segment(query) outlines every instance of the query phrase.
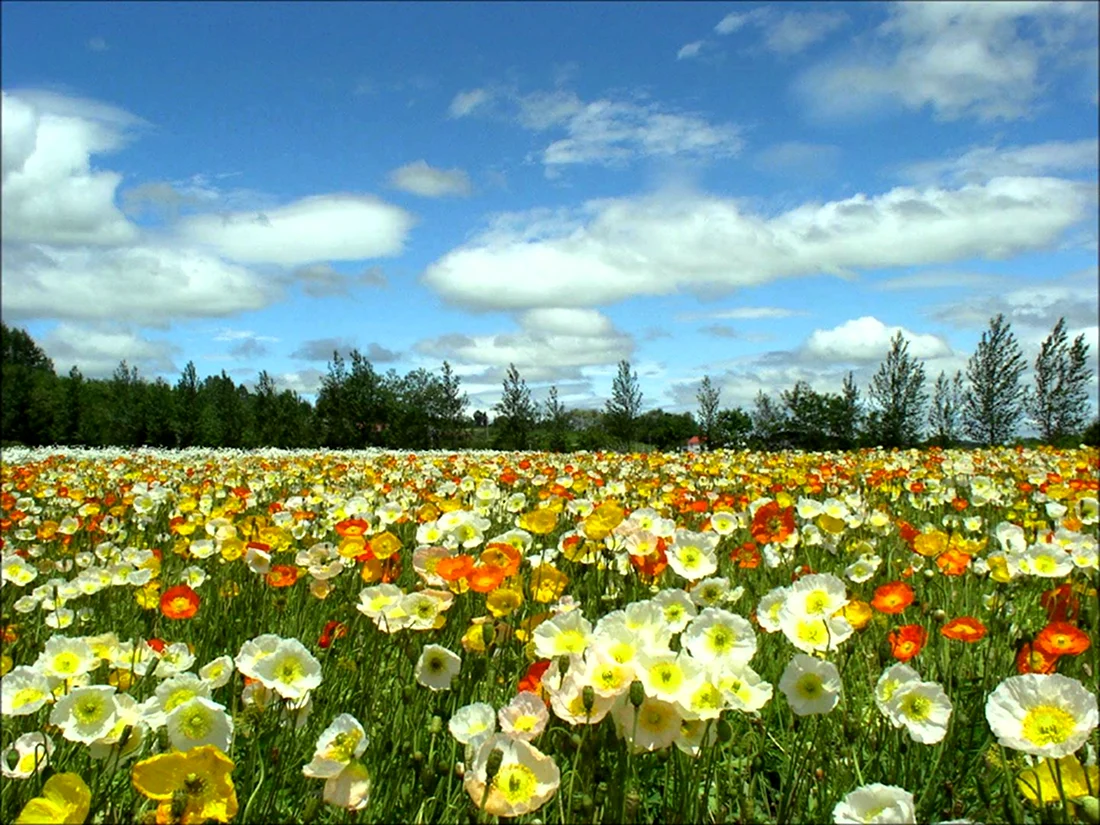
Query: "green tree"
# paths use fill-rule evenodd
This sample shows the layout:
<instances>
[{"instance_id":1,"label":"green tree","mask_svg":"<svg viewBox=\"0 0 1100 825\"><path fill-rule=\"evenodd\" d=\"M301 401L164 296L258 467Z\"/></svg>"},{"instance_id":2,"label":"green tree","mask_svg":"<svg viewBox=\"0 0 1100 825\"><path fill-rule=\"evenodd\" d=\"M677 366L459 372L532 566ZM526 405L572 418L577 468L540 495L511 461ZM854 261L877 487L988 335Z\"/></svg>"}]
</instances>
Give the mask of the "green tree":
<instances>
[{"instance_id":1,"label":"green tree","mask_svg":"<svg viewBox=\"0 0 1100 825\"><path fill-rule=\"evenodd\" d=\"M643 397L636 372L632 372L629 361L624 359L619 362L617 374L612 384L612 397L606 402L605 411L606 424L612 435L617 438L624 448L629 448L635 433L635 423L640 413Z\"/></svg>"},{"instance_id":2,"label":"green tree","mask_svg":"<svg viewBox=\"0 0 1100 825\"><path fill-rule=\"evenodd\" d=\"M453 449L464 445L467 439L465 414L468 404L468 395L461 390L461 380L453 371L449 363L444 361L442 367L442 379L438 386L438 392L433 395L434 404L433 409L436 421L437 439L439 446Z\"/></svg>"},{"instance_id":3,"label":"green tree","mask_svg":"<svg viewBox=\"0 0 1100 825\"><path fill-rule=\"evenodd\" d=\"M551 451L560 453L567 451L568 443L566 435L568 428L567 411L559 398L557 387L551 385L545 405L545 413L544 417L549 435L548 446Z\"/></svg>"},{"instance_id":4,"label":"green tree","mask_svg":"<svg viewBox=\"0 0 1100 825\"><path fill-rule=\"evenodd\" d=\"M723 409L718 412L715 423L714 439L711 443L711 448L741 449L747 445L753 429L752 417L738 406L732 409Z\"/></svg>"},{"instance_id":5,"label":"green tree","mask_svg":"<svg viewBox=\"0 0 1100 825\"><path fill-rule=\"evenodd\" d=\"M908 354L908 342L899 330L891 341L890 350L871 381L869 396L873 409L868 428L870 437L880 446L893 448L909 446L919 441L925 414L927 395L924 388L925 376L923 364Z\"/></svg>"},{"instance_id":6,"label":"green tree","mask_svg":"<svg viewBox=\"0 0 1100 825\"><path fill-rule=\"evenodd\" d=\"M952 379L948 379L945 373L941 371L935 383L929 418L929 426L932 439L940 447L950 447L957 443L960 436L961 413L963 401L963 381L961 372L957 371Z\"/></svg>"},{"instance_id":7,"label":"green tree","mask_svg":"<svg viewBox=\"0 0 1100 825\"><path fill-rule=\"evenodd\" d=\"M709 449L714 445L721 390L712 383L709 375L705 375L700 384L696 397L699 406L699 410L697 418Z\"/></svg>"},{"instance_id":8,"label":"green tree","mask_svg":"<svg viewBox=\"0 0 1100 825\"><path fill-rule=\"evenodd\" d=\"M1024 359L1011 327L1001 313L991 320L989 329L983 333L980 342L967 364L968 386L964 394L964 425L968 436L985 445L1002 445L1012 438L1024 411L1023 404L1025 389L1019 381L1026 367Z\"/></svg>"},{"instance_id":9,"label":"green tree","mask_svg":"<svg viewBox=\"0 0 1100 825\"><path fill-rule=\"evenodd\" d=\"M833 429L833 434L838 442L837 446L841 449L852 449L857 446L862 423L863 414L861 406L859 388L855 381L853 373L849 372L845 377L838 403L834 404Z\"/></svg>"},{"instance_id":10,"label":"green tree","mask_svg":"<svg viewBox=\"0 0 1100 825\"><path fill-rule=\"evenodd\" d=\"M1033 392L1025 396L1025 407L1044 442L1055 443L1069 436L1080 434L1088 422L1088 383L1092 375L1088 360L1088 347L1082 333L1069 345L1064 316L1062 317L1042 344L1034 365L1035 383Z\"/></svg>"},{"instance_id":11,"label":"green tree","mask_svg":"<svg viewBox=\"0 0 1100 825\"><path fill-rule=\"evenodd\" d=\"M2 385L0 396L0 439L32 446L50 443L54 427L52 393L56 386L53 362L24 329L10 328L0 322L0 381Z\"/></svg>"},{"instance_id":12,"label":"green tree","mask_svg":"<svg viewBox=\"0 0 1100 825\"><path fill-rule=\"evenodd\" d=\"M783 408L776 404L769 395L760 389L754 400L754 406L751 413L752 427L751 443L758 448L773 449L777 447L780 434L785 431L788 423L786 414Z\"/></svg>"},{"instance_id":13,"label":"green tree","mask_svg":"<svg viewBox=\"0 0 1100 825\"><path fill-rule=\"evenodd\" d=\"M496 447L509 450L529 450L532 431L536 422L537 412L528 387L514 364L510 363L503 382L503 393L501 399L493 408L497 414L496 427Z\"/></svg>"},{"instance_id":14,"label":"green tree","mask_svg":"<svg viewBox=\"0 0 1100 825\"><path fill-rule=\"evenodd\" d=\"M194 362L190 360L183 370L179 379L173 389L174 405L174 427L177 446L183 448L191 447L196 443L197 425L199 414L198 401L199 383Z\"/></svg>"}]
</instances>

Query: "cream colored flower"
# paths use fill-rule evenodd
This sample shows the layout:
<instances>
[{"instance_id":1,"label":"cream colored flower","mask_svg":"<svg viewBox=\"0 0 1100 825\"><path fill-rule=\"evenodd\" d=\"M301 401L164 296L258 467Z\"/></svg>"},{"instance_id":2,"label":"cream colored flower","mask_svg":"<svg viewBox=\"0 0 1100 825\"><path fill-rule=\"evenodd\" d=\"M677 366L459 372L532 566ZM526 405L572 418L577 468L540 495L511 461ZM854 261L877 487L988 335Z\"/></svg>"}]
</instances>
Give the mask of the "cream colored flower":
<instances>
[{"instance_id":1,"label":"cream colored flower","mask_svg":"<svg viewBox=\"0 0 1100 825\"><path fill-rule=\"evenodd\" d=\"M502 734L495 734L482 743L465 775L464 786L472 801L490 815L502 817L515 817L537 810L552 798L560 786L560 771L552 758L543 754L527 742ZM498 770L491 780L488 776L490 757L494 750L501 754Z\"/></svg>"},{"instance_id":2,"label":"cream colored flower","mask_svg":"<svg viewBox=\"0 0 1100 825\"><path fill-rule=\"evenodd\" d=\"M1075 679L1059 674L1027 674L1004 679L988 698L985 711L987 720L1001 745L1035 756L1057 758L1073 753L1081 747L1098 724L1097 696Z\"/></svg>"}]
</instances>

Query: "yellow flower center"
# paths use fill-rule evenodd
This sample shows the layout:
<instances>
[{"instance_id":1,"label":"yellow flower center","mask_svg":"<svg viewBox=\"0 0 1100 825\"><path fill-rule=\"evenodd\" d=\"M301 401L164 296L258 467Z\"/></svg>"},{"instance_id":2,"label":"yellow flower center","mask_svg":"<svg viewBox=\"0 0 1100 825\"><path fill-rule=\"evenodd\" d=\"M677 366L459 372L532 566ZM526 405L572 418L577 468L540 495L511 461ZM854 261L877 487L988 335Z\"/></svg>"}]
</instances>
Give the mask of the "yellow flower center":
<instances>
[{"instance_id":1,"label":"yellow flower center","mask_svg":"<svg viewBox=\"0 0 1100 825\"><path fill-rule=\"evenodd\" d=\"M281 662L276 669L275 674L278 680L286 684L292 684L304 676L304 668L299 660L292 658L287 658Z\"/></svg>"},{"instance_id":2,"label":"yellow flower center","mask_svg":"<svg viewBox=\"0 0 1100 825\"><path fill-rule=\"evenodd\" d=\"M538 720L536 716L527 714L517 717L513 724L513 729L522 732L529 732L533 730L537 724Z\"/></svg>"},{"instance_id":3,"label":"yellow flower center","mask_svg":"<svg viewBox=\"0 0 1100 825\"><path fill-rule=\"evenodd\" d=\"M691 703L693 708L699 709L720 710L723 704L721 693L712 684L704 684L692 697Z\"/></svg>"},{"instance_id":4,"label":"yellow flower center","mask_svg":"<svg viewBox=\"0 0 1100 825\"><path fill-rule=\"evenodd\" d=\"M53 659L53 668L56 673L61 674L74 674L78 669L80 662L79 658L76 654L67 651L59 654Z\"/></svg>"},{"instance_id":5,"label":"yellow flower center","mask_svg":"<svg viewBox=\"0 0 1100 825\"><path fill-rule=\"evenodd\" d=\"M670 691L674 691L681 684L683 677L681 670L676 666L670 663L659 663L652 668L650 674L655 685L658 685Z\"/></svg>"},{"instance_id":6,"label":"yellow flower center","mask_svg":"<svg viewBox=\"0 0 1100 825\"><path fill-rule=\"evenodd\" d=\"M828 602L828 596L823 590L815 590L807 597L805 605L807 614L820 614L825 612Z\"/></svg>"},{"instance_id":7,"label":"yellow flower center","mask_svg":"<svg viewBox=\"0 0 1100 825\"><path fill-rule=\"evenodd\" d=\"M821 679L817 674L809 673L800 677L796 683L796 690L803 699L810 700L814 700L820 698L824 692L823 684Z\"/></svg>"},{"instance_id":8,"label":"yellow flower center","mask_svg":"<svg viewBox=\"0 0 1100 825\"><path fill-rule=\"evenodd\" d=\"M329 752L329 758L335 761L345 763L350 761L361 738L361 734L356 730L343 732L336 735Z\"/></svg>"},{"instance_id":9,"label":"yellow flower center","mask_svg":"<svg viewBox=\"0 0 1100 825\"><path fill-rule=\"evenodd\" d=\"M103 714L103 704L99 696L94 696L82 699L74 704L73 709L73 715L81 724L88 724L96 722L100 719Z\"/></svg>"},{"instance_id":10,"label":"yellow flower center","mask_svg":"<svg viewBox=\"0 0 1100 825\"><path fill-rule=\"evenodd\" d=\"M212 728L212 721L209 714L202 708L197 707L182 716L180 728L186 738L195 740L205 738Z\"/></svg>"},{"instance_id":11,"label":"yellow flower center","mask_svg":"<svg viewBox=\"0 0 1100 825\"><path fill-rule=\"evenodd\" d=\"M717 653L722 653L727 651L732 644L733 640L733 635L727 627L718 626L712 628L709 634L709 643L712 650Z\"/></svg>"},{"instance_id":12,"label":"yellow flower center","mask_svg":"<svg viewBox=\"0 0 1100 825\"><path fill-rule=\"evenodd\" d=\"M1053 705L1040 705L1029 710L1023 720L1022 731L1024 738L1034 744L1041 746L1059 744L1067 740L1074 732L1076 725L1073 715L1064 709Z\"/></svg>"},{"instance_id":13,"label":"yellow flower center","mask_svg":"<svg viewBox=\"0 0 1100 825\"><path fill-rule=\"evenodd\" d=\"M664 729L666 722L666 714L662 709L651 706L639 713L638 722L639 726L651 732L659 732Z\"/></svg>"},{"instance_id":14,"label":"yellow flower center","mask_svg":"<svg viewBox=\"0 0 1100 825\"><path fill-rule=\"evenodd\" d=\"M533 771L526 766L518 764L511 764L501 768L493 780L493 785L505 798L511 804L528 801L533 797L537 790L537 780Z\"/></svg>"},{"instance_id":15,"label":"yellow flower center","mask_svg":"<svg viewBox=\"0 0 1100 825\"><path fill-rule=\"evenodd\" d=\"M557 649L558 653L579 653L583 652L586 646L586 642L582 633L576 630L567 630L558 635L557 642Z\"/></svg>"},{"instance_id":16,"label":"yellow flower center","mask_svg":"<svg viewBox=\"0 0 1100 825\"><path fill-rule=\"evenodd\" d=\"M824 620L800 621L799 623L797 633L800 640L814 646L827 644L828 640L828 634Z\"/></svg>"},{"instance_id":17,"label":"yellow flower center","mask_svg":"<svg viewBox=\"0 0 1100 825\"><path fill-rule=\"evenodd\" d=\"M929 717L933 706L929 698L919 694L911 693L901 701L900 708L901 712L908 718L913 720L922 721Z\"/></svg>"}]
</instances>

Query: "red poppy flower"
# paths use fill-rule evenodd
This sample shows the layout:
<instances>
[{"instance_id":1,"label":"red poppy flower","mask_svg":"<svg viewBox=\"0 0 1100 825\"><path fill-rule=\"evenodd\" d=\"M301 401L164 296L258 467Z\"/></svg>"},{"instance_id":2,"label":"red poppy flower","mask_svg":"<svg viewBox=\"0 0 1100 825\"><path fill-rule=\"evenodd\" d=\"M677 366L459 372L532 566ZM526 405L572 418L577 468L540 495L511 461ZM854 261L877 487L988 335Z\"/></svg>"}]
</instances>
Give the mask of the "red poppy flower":
<instances>
[{"instance_id":1,"label":"red poppy flower","mask_svg":"<svg viewBox=\"0 0 1100 825\"><path fill-rule=\"evenodd\" d=\"M888 634L888 640L891 645L892 655L901 662L907 662L917 655L923 647L927 639L927 633L920 625L910 624L901 627L897 630Z\"/></svg>"},{"instance_id":2,"label":"red poppy flower","mask_svg":"<svg viewBox=\"0 0 1100 825\"><path fill-rule=\"evenodd\" d=\"M977 619L970 617L961 617L952 620L943 626L939 632L946 638L970 643L978 641L986 635L986 627Z\"/></svg>"},{"instance_id":3,"label":"red poppy flower","mask_svg":"<svg viewBox=\"0 0 1100 825\"><path fill-rule=\"evenodd\" d=\"M436 574L448 582L455 582L464 578L473 570L475 562L471 555L461 554L440 559L435 570Z\"/></svg>"},{"instance_id":4,"label":"red poppy flower","mask_svg":"<svg viewBox=\"0 0 1100 825\"><path fill-rule=\"evenodd\" d=\"M273 565L270 569L265 578L268 585L275 588L289 587L296 583L301 573L298 567L290 565Z\"/></svg>"},{"instance_id":5,"label":"red poppy flower","mask_svg":"<svg viewBox=\"0 0 1100 825\"><path fill-rule=\"evenodd\" d=\"M471 569L467 577L471 591L483 593L488 593L497 588L505 578L505 572L503 567L493 564L480 564Z\"/></svg>"},{"instance_id":6,"label":"red poppy flower","mask_svg":"<svg viewBox=\"0 0 1100 825\"><path fill-rule=\"evenodd\" d=\"M1079 655L1088 649L1091 643L1088 634L1069 622L1052 622L1037 635L1034 641L1034 647L1045 654L1057 656L1066 655Z\"/></svg>"},{"instance_id":7,"label":"red poppy flower","mask_svg":"<svg viewBox=\"0 0 1100 825\"><path fill-rule=\"evenodd\" d=\"M750 529L751 534L758 544L781 543L793 534L796 528L794 518L794 507L789 507L782 510L777 502L772 501L759 507L754 515Z\"/></svg>"},{"instance_id":8,"label":"red poppy flower","mask_svg":"<svg viewBox=\"0 0 1100 825\"><path fill-rule=\"evenodd\" d=\"M342 537L360 537L365 535L369 528L369 524L365 520L356 518L350 518L337 523L334 528L338 535Z\"/></svg>"},{"instance_id":9,"label":"red poppy flower","mask_svg":"<svg viewBox=\"0 0 1100 825\"><path fill-rule=\"evenodd\" d=\"M1079 600L1073 595L1071 583L1067 582L1043 593L1040 599L1041 605L1046 610L1049 622L1065 622L1075 620L1079 614L1080 608Z\"/></svg>"},{"instance_id":10,"label":"red poppy flower","mask_svg":"<svg viewBox=\"0 0 1100 825\"><path fill-rule=\"evenodd\" d=\"M342 638L347 635L347 626L339 621L332 620L327 622L318 641L318 645L323 649L329 648L333 640L338 638Z\"/></svg>"},{"instance_id":11,"label":"red poppy flower","mask_svg":"<svg viewBox=\"0 0 1100 825\"><path fill-rule=\"evenodd\" d=\"M631 564L639 574L643 581L652 581L664 571L668 565L664 539L657 541L655 552L645 556L629 555Z\"/></svg>"},{"instance_id":12,"label":"red poppy flower","mask_svg":"<svg viewBox=\"0 0 1100 825\"><path fill-rule=\"evenodd\" d=\"M756 545L752 542L747 542L742 545L731 552L729 557L731 561L737 563L740 568L751 569L758 567L762 560L760 552Z\"/></svg>"},{"instance_id":13,"label":"red poppy flower","mask_svg":"<svg viewBox=\"0 0 1100 825\"><path fill-rule=\"evenodd\" d=\"M913 590L909 585L902 582L892 582L877 588L871 603L876 610L888 614L899 614L914 601L915 595Z\"/></svg>"},{"instance_id":14,"label":"red poppy flower","mask_svg":"<svg viewBox=\"0 0 1100 825\"><path fill-rule=\"evenodd\" d=\"M1022 674L1036 673L1041 674L1049 674L1055 672L1059 656L1048 654L1028 643L1024 643L1017 654L1016 661L1017 673Z\"/></svg>"},{"instance_id":15,"label":"red poppy flower","mask_svg":"<svg viewBox=\"0 0 1100 825\"><path fill-rule=\"evenodd\" d=\"M184 584L169 588L162 595L160 605L162 614L169 619L178 620L189 619L197 613L200 603L200 599L197 593L188 585Z\"/></svg>"}]
</instances>

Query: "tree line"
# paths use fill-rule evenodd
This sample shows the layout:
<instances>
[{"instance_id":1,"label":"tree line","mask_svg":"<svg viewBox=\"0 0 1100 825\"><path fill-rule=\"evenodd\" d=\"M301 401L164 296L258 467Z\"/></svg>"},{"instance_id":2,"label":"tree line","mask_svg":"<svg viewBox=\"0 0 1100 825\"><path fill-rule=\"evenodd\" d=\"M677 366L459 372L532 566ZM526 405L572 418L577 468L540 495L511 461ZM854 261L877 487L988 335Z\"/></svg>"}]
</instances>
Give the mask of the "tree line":
<instances>
[{"instance_id":1,"label":"tree line","mask_svg":"<svg viewBox=\"0 0 1100 825\"><path fill-rule=\"evenodd\" d=\"M403 375L392 369L382 374L356 349L345 358L335 351L313 404L288 388L279 391L271 375L262 370L254 387L238 384L224 371L199 380L194 363L189 361L174 385L159 377L149 382L123 360L109 379L86 379L75 366L65 375L58 375L51 360L26 331L0 324L0 349L3 389L0 395L0 439L6 445L51 445L255 448L259 447L352 449L370 447L408 449L675 450L696 436L702 448L840 450L871 446L893 447L1006 444L1014 440L1028 422L1043 442L1063 446L1097 442L1100 423L1088 421L1091 368L1083 335L1069 342L1064 319L1059 320L1035 357L1031 386L1023 381L1027 365L1010 326L1000 314L992 319L965 371L936 377L929 396L924 364L909 353L909 341L898 331L864 395L850 372L837 393L820 393L803 380L774 396L760 391L749 410L721 406L721 391L707 375L698 386L696 412L642 411L644 398L630 361L621 361L604 409L569 409L561 402L557 387L551 387L545 403L536 403L519 370L511 363L502 382L502 397L491 411L469 411L469 399L448 362L436 373L419 367Z\"/></svg>"}]
</instances>

